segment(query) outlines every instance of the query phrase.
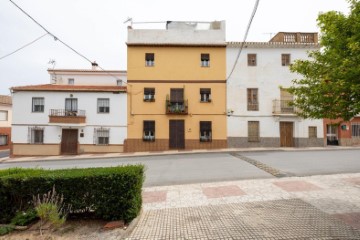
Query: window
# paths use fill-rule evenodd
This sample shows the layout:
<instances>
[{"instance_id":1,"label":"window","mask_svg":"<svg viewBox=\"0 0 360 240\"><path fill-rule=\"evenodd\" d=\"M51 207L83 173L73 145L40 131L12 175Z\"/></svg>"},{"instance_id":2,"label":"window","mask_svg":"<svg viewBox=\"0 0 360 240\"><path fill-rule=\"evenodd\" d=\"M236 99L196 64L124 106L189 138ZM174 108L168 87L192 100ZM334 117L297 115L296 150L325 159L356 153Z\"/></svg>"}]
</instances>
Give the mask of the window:
<instances>
[{"instance_id":1,"label":"window","mask_svg":"<svg viewBox=\"0 0 360 240\"><path fill-rule=\"evenodd\" d=\"M0 111L0 121L7 121L8 119L8 111Z\"/></svg>"},{"instance_id":2,"label":"window","mask_svg":"<svg viewBox=\"0 0 360 240\"><path fill-rule=\"evenodd\" d=\"M256 54L248 54L248 66L256 66L257 64Z\"/></svg>"},{"instance_id":3,"label":"window","mask_svg":"<svg viewBox=\"0 0 360 240\"><path fill-rule=\"evenodd\" d=\"M121 79L117 79L116 82L117 86L122 86L123 81Z\"/></svg>"},{"instance_id":4,"label":"window","mask_svg":"<svg viewBox=\"0 0 360 240\"><path fill-rule=\"evenodd\" d=\"M200 121L200 142L211 142L212 140L212 122L210 121Z\"/></svg>"},{"instance_id":5,"label":"window","mask_svg":"<svg viewBox=\"0 0 360 240\"><path fill-rule=\"evenodd\" d=\"M106 98L99 98L98 97L97 102L98 113L109 113L110 111L110 99Z\"/></svg>"},{"instance_id":6,"label":"window","mask_svg":"<svg viewBox=\"0 0 360 240\"><path fill-rule=\"evenodd\" d=\"M94 144L99 145L108 145L109 143L109 137L110 139L109 132L110 130L108 128L104 128L103 127L99 128L94 128Z\"/></svg>"},{"instance_id":7,"label":"window","mask_svg":"<svg viewBox=\"0 0 360 240\"><path fill-rule=\"evenodd\" d=\"M155 62L154 53L145 53L145 66L150 67L154 66L154 60Z\"/></svg>"},{"instance_id":8,"label":"window","mask_svg":"<svg viewBox=\"0 0 360 240\"><path fill-rule=\"evenodd\" d=\"M207 54L201 54L201 67L210 67L210 54L209 54L205 53Z\"/></svg>"},{"instance_id":9,"label":"window","mask_svg":"<svg viewBox=\"0 0 360 240\"><path fill-rule=\"evenodd\" d=\"M290 54L282 54L281 56L281 60L282 66L289 66L290 64Z\"/></svg>"},{"instance_id":10,"label":"window","mask_svg":"<svg viewBox=\"0 0 360 240\"><path fill-rule=\"evenodd\" d=\"M317 138L317 127L313 126L309 126L309 138Z\"/></svg>"},{"instance_id":11,"label":"window","mask_svg":"<svg viewBox=\"0 0 360 240\"><path fill-rule=\"evenodd\" d=\"M146 141L155 141L155 121L143 121L143 140Z\"/></svg>"},{"instance_id":12,"label":"window","mask_svg":"<svg viewBox=\"0 0 360 240\"><path fill-rule=\"evenodd\" d=\"M200 91L200 102L211 102L211 89L209 88L201 88Z\"/></svg>"},{"instance_id":13,"label":"window","mask_svg":"<svg viewBox=\"0 0 360 240\"><path fill-rule=\"evenodd\" d=\"M259 122L257 121L248 121L248 142L258 142L260 141L259 130Z\"/></svg>"},{"instance_id":14,"label":"window","mask_svg":"<svg viewBox=\"0 0 360 240\"><path fill-rule=\"evenodd\" d=\"M77 115L78 107L78 103L76 98L66 98L65 101L65 115L68 116L75 116Z\"/></svg>"},{"instance_id":15,"label":"window","mask_svg":"<svg viewBox=\"0 0 360 240\"><path fill-rule=\"evenodd\" d=\"M351 124L352 132L352 137L356 137L359 138L360 136L360 123L353 123Z\"/></svg>"},{"instance_id":16,"label":"window","mask_svg":"<svg viewBox=\"0 0 360 240\"><path fill-rule=\"evenodd\" d=\"M32 98L32 112L44 112L44 98L41 98L36 97Z\"/></svg>"},{"instance_id":17,"label":"window","mask_svg":"<svg viewBox=\"0 0 360 240\"><path fill-rule=\"evenodd\" d=\"M247 89L247 100L248 98L247 106L247 110L250 111L257 111L259 110L258 103L258 89L254 89L256 88L252 89Z\"/></svg>"},{"instance_id":18,"label":"window","mask_svg":"<svg viewBox=\"0 0 360 240\"><path fill-rule=\"evenodd\" d=\"M151 102L155 101L155 88L144 88L144 101Z\"/></svg>"},{"instance_id":19,"label":"window","mask_svg":"<svg viewBox=\"0 0 360 240\"><path fill-rule=\"evenodd\" d=\"M8 144L8 136L6 135L0 135L0 146L4 146Z\"/></svg>"},{"instance_id":20,"label":"window","mask_svg":"<svg viewBox=\"0 0 360 240\"><path fill-rule=\"evenodd\" d=\"M44 128L42 127L29 127L28 140L29 143L34 144L43 144L44 142Z\"/></svg>"},{"instance_id":21,"label":"window","mask_svg":"<svg viewBox=\"0 0 360 240\"><path fill-rule=\"evenodd\" d=\"M69 78L68 81L68 85L74 85L74 79L73 78Z\"/></svg>"}]
</instances>

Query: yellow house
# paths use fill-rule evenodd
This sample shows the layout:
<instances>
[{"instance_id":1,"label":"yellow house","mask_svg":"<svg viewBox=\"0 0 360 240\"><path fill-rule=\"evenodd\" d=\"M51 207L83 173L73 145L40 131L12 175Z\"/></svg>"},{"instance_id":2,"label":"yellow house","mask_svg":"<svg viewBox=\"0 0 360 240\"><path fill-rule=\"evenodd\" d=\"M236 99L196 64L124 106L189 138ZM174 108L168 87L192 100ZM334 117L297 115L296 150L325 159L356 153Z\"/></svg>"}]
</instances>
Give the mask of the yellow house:
<instances>
[{"instance_id":1,"label":"yellow house","mask_svg":"<svg viewBox=\"0 0 360 240\"><path fill-rule=\"evenodd\" d=\"M216 22L166 22L166 29L140 29L128 28L127 54L128 84L128 136L124 146L126 152L139 151L159 151L175 149L202 149L227 148L226 109L226 56L225 21Z\"/></svg>"}]
</instances>

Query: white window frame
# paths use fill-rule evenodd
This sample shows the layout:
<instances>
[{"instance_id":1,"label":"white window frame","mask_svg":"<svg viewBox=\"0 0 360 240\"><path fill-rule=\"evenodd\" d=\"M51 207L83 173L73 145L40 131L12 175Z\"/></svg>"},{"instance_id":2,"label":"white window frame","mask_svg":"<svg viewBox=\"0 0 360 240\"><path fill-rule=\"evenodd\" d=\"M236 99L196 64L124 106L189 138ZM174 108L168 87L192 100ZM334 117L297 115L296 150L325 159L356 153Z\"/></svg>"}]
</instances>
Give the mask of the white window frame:
<instances>
[{"instance_id":1,"label":"white window frame","mask_svg":"<svg viewBox=\"0 0 360 240\"><path fill-rule=\"evenodd\" d=\"M8 121L8 111L2 110L0 112L0 121Z\"/></svg>"},{"instance_id":2,"label":"white window frame","mask_svg":"<svg viewBox=\"0 0 360 240\"><path fill-rule=\"evenodd\" d=\"M97 101L97 112L103 114L111 113L110 112L110 99L108 98L98 98Z\"/></svg>"},{"instance_id":3,"label":"white window frame","mask_svg":"<svg viewBox=\"0 0 360 240\"><path fill-rule=\"evenodd\" d=\"M44 97L33 97L32 100L32 112L35 113L43 113L45 109L45 101Z\"/></svg>"}]
</instances>

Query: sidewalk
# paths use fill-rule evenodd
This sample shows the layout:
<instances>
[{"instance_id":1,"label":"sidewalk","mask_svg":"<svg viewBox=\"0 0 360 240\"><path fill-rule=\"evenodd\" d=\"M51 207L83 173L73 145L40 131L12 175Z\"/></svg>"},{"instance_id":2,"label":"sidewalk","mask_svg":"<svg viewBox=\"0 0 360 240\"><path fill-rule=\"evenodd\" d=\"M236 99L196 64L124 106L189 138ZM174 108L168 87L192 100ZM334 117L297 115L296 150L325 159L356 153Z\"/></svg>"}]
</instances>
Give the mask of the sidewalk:
<instances>
[{"instance_id":1,"label":"sidewalk","mask_svg":"<svg viewBox=\"0 0 360 240\"><path fill-rule=\"evenodd\" d=\"M143 211L138 224L128 239L290 239L360 239L360 173L354 174L345 174L318 176L268 179L210 183L143 188Z\"/></svg>"},{"instance_id":2,"label":"sidewalk","mask_svg":"<svg viewBox=\"0 0 360 240\"><path fill-rule=\"evenodd\" d=\"M117 153L91 154L70 155L48 156L15 157L13 158L8 157L0 158L0 162L16 162L31 161L62 160L86 159L109 158L135 157L144 156L153 156L168 155L187 154L206 153L239 152L272 151L315 151L328 150L330 151L335 150L339 150L360 149L360 146L351 146L347 147L339 146L328 146L326 147L319 147L297 148L235 148L213 149L189 150L171 150L167 151L145 152Z\"/></svg>"}]
</instances>

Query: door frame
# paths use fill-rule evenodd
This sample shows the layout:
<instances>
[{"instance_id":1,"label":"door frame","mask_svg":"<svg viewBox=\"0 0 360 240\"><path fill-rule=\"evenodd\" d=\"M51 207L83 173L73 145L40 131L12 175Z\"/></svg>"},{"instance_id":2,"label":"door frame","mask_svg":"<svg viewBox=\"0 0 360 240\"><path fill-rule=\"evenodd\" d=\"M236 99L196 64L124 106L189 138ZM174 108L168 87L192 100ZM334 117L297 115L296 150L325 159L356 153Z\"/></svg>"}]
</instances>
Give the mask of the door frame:
<instances>
[{"instance_id":1,"label":"door frame","mask_svg":"<svg viewBox=\"0 0 360 240\"><path fill-rule=\"evenodd\" d=\"M185 120L177 119L173 119L169 120L169 149L185 149ZM175 124L175 128L172 128L173 124ZM175 136L175 140L174 138Z\"/></svg>"},{"instance_id":2,"label":"door frame","mask_svg":"<svg viewBox=\"0 0 360 240\"><path fill-rule=\"evenodd\" d=\"M279 122L280 140L280 147L293 147L295 146L294 141L294 122L286 121L281 121ZM290 139L286 139L289 137L290 137ZM292 127L289 127L290 126Z\"/></svg>"},{"instance_id":3,"label":"door frame","mask_svg":"<svg viewBox=\"0 0 360 240\"><path fill-rule=\"evenodd\" d=\"M60 154L63 155L77 155L78 153L79 141L78 143L79 137L78 135L79 131L80 130L76 129L63 128L62 131L60 147ZM64 132L64 131L73 132L73 137L74 137L76 133L76 147L72 148L73 151L70 152L65 149L67 145L65 145L66 139L64 139ZM65 137L69 137L67 136L65 136Z\"/></svg>"}]
</instances>

